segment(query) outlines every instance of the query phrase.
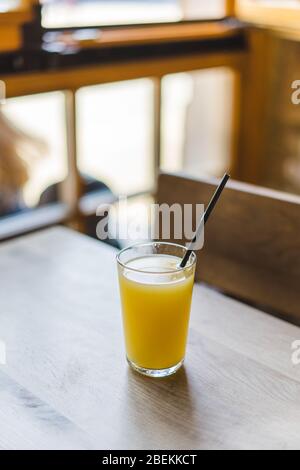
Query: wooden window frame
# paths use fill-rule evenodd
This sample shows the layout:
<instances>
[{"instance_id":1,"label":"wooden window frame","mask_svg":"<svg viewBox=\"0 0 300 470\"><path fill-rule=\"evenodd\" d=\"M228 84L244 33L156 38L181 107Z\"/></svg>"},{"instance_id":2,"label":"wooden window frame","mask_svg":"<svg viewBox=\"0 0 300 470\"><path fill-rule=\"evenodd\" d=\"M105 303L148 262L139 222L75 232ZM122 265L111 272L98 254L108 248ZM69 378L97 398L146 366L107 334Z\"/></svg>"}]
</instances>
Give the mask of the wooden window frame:
<instances>
[{"instance_id":1,"label":"wooden window frame","mask_svg":"<svg viewBox=\"0 0 300 470\"><path fill-rule=\"evenodd\" d=\"M295 5L287 4L283 1L278 4L271 5L264 0L260 0L259 2L251 0L236 0L234 9L236 17L239 19L253 25L264 27L279 31L282 33L286 32L287 34L293 32L300 38L300 0L297 4L295 0Z\"/></svg>"},{"instance_id":2,"label":"wooden window frame","mask_svg":"<svg viewBox=\"0 0 300 470\"><path fill-rule=\"evenodd\" d=\"M18 50L22 47L23 36L22 29L24 23L29 22L33 19L33 9L32 11L33 3L29 0L20 0L18 5L4 12L0 12L0 53L3 52Z\"/></svg>"}]
</instances>

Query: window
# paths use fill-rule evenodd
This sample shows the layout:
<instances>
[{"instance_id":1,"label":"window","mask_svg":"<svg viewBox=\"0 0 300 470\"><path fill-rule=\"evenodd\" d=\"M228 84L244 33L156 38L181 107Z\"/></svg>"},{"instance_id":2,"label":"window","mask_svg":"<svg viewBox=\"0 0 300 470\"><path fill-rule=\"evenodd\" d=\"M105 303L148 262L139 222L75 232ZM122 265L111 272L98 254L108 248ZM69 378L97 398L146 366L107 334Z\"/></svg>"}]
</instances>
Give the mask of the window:
<instances>
[{"instance_id":1,"label":"window","mask_svg":"<svg viewBox=\"0 0 300 470\"><path fill-rule=\"evenodd\" d=\"M43 17L43 26L48 27L81 26L96 25L107 25L149 23L156 22L168 22L179 21L183 19L206 18L214 18L224 16L225 11L224 0L118 0L44 0Z\"/></svg>"},{"instance_id":2,"label":"window","mask_svg":"<svg viewBox=\"0 0 300 470\"><path fill-rule=\"evenodd\" d=\"M26 206L31 207L38 205L42 192L53 184L61 181L67 176L67 169L66 146L64 112L64 95L60 92L10 99L6 103L3 107L3 112L13 125L17 126L20 131L33 138L33 142L37 139L38 146L31 149L31 141L25 142L20 153L24 159L28 167L29 178L24 190L24 199Z\"/></svg>"},{"instance_id":3,"label":"window","mask_svg":"<svg viewBox=\"0 0 300 470\"><path fill-rule=\"evenodd\" d=\"M104 182L114 191L118 194L130 194L151 189L154 183L153 158L153 82L149 79L142 79L84 88L78 91L77 96L78 118L78 138L79 164L81 172L89 175Z\"/></svg>"},{"instance_id":4,"label":"window","mask_svg":"<svg viewBox=\"0 0 300 470\"><path fill-rule=\"evenodd\" d=\"M195 177L205 175L218 176L228 169L230 159L231 145L232 93L233 76L231 70L224 68L213 69L180 74L167 75L163 80L162 156L162 166L165 171L182 171Z\"/></svg>"},{"instance_id":5,"label":"window","mask_svg":"<svg viewBox=\"0 0 300 470\"><path fill-rule=\"evenodd\" d=\"M219 18L225 16L225 4L224 0L182 0L182 15L184 19L198 19L205 18L209 19L214 18Z\"/></svg>"},{"instance_id":6,"label":"window","mask_svg":"<svg viewBox=\"0 0 300 470\"><path fill-rule=\"evenodd\" d=\"M3 12L5 12L12 9L16 7L20 4L20 1L18 0L0 0L0 13Z\"/></svg>"}]
</instances>

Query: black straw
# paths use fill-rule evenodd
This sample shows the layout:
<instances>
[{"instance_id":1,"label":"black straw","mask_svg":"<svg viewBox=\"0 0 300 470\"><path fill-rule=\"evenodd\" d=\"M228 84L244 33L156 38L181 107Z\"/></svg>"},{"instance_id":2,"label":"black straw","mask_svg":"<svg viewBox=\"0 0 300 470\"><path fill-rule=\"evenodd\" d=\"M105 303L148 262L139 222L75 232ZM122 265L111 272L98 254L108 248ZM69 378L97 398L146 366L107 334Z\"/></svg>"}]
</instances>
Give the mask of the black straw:
<instances>
[{"instance_id":1,"label":"black straw","mask_svg":"<svg viewBox=\"0 0 300 470\"><path fill-rule=\"evenodd\" d=\"M194 237L190 243L186 252L180 264L180 267L183 268L185 267L193 251L193 246L201 234L203 229L215 207L230 177L228 174L225 174L221 182L211 200L206 210L201 219L197 229Z\"/></svg>"}]
</instances>

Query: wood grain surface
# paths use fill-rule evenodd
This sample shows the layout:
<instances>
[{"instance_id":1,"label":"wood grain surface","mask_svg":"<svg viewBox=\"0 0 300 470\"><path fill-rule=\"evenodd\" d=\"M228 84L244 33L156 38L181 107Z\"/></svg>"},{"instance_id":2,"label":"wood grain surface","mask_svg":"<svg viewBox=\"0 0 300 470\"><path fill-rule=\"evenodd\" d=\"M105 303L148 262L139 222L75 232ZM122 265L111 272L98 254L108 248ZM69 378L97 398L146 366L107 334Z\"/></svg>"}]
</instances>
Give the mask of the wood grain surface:
<instances>
[{"instance_id":1,"label":"wood grain surface","mask_svg":"<svg viewBox=\"0 0 300 470\"><path fill-rule=\"evenodd\" d=\"M300 367L291 363L291 343L300 338L300 329L229 298L204 286L195 286L189 342L185 367L175 376L160 380L145 378L131 371L125 361L114 249L63 228L55 228L0 245L0 339L7 344L7 364L0 367L0 449L47 449L51 448L120 449L300 449Z\"/></svg>"},{"instance_id":2,"label":"wood grain surface","mask_svg":"<svg viewBox=\"0 0 300 470\"><path fill-rule=\"evenodd\" d=\"M205 230L205 248L199 253L198 278L232 295L265 307L295 322L300 323L300 202L300 197L236 182L230 182ZM181 176L164 174L160 176L158 199L158 203L203 204L207 205L218 183L216 180L199 180Z\"/></svg>"}]
</instances>

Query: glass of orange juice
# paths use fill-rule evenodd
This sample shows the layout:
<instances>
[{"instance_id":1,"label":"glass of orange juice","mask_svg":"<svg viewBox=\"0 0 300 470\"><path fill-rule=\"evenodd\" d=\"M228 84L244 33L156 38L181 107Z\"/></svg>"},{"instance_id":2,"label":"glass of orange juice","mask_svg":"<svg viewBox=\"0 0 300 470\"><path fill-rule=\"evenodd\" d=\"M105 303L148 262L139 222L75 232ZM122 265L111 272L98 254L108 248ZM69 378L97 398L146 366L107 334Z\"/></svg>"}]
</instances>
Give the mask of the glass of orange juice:
<instances>
[{"instance_id":1,"label":"glass of orange juice","mask_svg":"<svg viewBox=\"0 0 300 470\"><path fill-rule=\"evenodd\" d=\"M189 261L183 269L178 265L186 252L186 247L169 243L154 242L145 244L139 244L125 249L117 256L124 329L127 355L127 359L132 368L145 375L153 377L163 377L173 374L182 366L185 356L196 262L196 256L193 252Z\"/></svg>"}]
</instances>

